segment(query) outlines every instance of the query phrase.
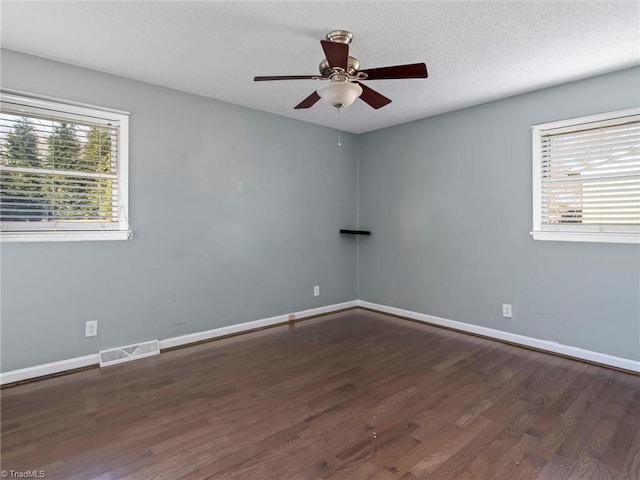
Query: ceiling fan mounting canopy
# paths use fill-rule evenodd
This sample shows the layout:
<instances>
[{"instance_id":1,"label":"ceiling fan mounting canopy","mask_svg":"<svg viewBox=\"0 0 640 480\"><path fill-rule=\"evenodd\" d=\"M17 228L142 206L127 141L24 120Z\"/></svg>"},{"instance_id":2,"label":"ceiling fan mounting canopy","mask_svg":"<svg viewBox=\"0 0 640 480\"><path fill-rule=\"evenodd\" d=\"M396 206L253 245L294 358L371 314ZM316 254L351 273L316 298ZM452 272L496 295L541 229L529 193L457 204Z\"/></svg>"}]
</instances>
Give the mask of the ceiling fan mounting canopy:
<instances>
[{"instance_id":1,"label":"ceiling fan mounting canopy","mask_svg":"<svg viewBox=\"0 0 640 480\"><path fill-rule=\"evenodd\" d=\"M290 80L310 79L315 80L331 80L330 84L314 92L294 108L297 109L311 108L320 98L325 99L329 104L337 108L342 108L350 105L359 97L373 108L378 109L390 103L391 100L360 82L364 80L402 79L415 78L428 78L427 69L425 63L419 63L360 70L360 63L358 59L349 55L349 46L353 39L353 34L345 30L335 30L326 34L325 40L321 40L321 45L326 57L320 63L319 67L320 75L266 76L253 77L255 81Z\"/></svg>"},{"instance_id":2,"label":"ceiling fan mounting canopy","mask_svg":"<svg viewBox=\"0 0 640 480\"><path fill-rule=\"evenodd\" d=\"M353 39L353 35L351 32L344 30L335 30L326 34L325 39L329 41L350 45Z\"/></svg>"}]
</instances>

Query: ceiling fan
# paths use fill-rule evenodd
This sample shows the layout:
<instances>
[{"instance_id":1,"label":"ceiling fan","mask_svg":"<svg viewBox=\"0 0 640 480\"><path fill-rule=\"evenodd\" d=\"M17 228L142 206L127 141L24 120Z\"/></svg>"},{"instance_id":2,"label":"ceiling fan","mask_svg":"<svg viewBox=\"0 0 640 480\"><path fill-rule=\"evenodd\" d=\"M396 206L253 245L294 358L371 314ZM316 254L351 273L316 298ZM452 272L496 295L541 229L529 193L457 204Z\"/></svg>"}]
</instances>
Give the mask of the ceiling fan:
<instances>
[{"instance_id":1,"label":"ceiling fan","mask_svg":"<svg viewBox=\"0 0 640 480\"><path fill-rule=\"evenodd\" d=\"M326 56L321 62L319 66L320 75L262 76L253 77L255 81L292 80L330 80L330 84L319 88L297 105L294 109L302 109L309 108L322 98L333 106L339 109L350 105L359 97L374 109L378 109L389 104L391 100L361 82L367 80L422 78L427 78L427 71L425 63L420 63L383 67L363 70L359 70L360 64L356 58L349 56L349 46L353 38L353 33L343 30L335 30L327 34L324 40L320 42Z\"/></svg>"}]
</instances>

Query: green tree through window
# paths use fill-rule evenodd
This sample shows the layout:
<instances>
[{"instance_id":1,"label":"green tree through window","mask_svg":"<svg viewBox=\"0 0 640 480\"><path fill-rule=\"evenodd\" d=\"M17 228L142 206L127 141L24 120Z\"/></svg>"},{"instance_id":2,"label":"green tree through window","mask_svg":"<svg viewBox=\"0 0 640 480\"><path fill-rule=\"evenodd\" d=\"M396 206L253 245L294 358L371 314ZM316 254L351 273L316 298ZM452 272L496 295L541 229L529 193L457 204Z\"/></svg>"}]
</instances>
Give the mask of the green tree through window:
<instances>
[{"instance_id":1,"label":"green tree through window","mask_svg":"<svg viewBox=\"0 0 640 480\"><path fill-rule=\"evenodd\" d=\"M2 220L10 220L18 217L27 216L37 220L47 214L47 206L42 203L42 189L47 187L40 181L35 181L26 173L7 171L0 171L0 181L3 186L0 192L0 200L3 204L2 211ZM33 123L27 118L18 118L4 142L0 151L1 160L3 165L18 167L41 167L41 162L38 150L38 138Z\"/></svg>"},{"instance_id":2,"label":"green tree through window","mask_svg":"<svg viewBox=\"0 0 640 480\"><path fill-rule=\"evenodd\" d=\"M2 145L2 164L11 167L23 167L18 171L2 171L2 220L23 220L34 221L52 218L74 221L110 221L117 212L114 208L113 191L114 187L113 178L116 168L112 161L112 139L109 130L105 127L78 125L68 122L46 122L22 117L15 120ZM47 174L25 169L37 169L57 172ZM94 176L83 176L79 173Z\"/></svg>"},{"instance_id":3,"label":"green tree through window","mask_svg":"<svg viewBox=\"0 0 640 480\"><path fill-rule=\"evenodd\" d=\"M111 173L114 168L111 159L111 152L112 144L111 137L108 131L102 128L92 127L87 134L87 141L84 151L84 157L88 163L94 167L97 173ZM113 183L110 178L102 178L99 180L100 186L100 190L104 192L103 197L93 200L95 203L101 218L108 218L112 213L112 195Z\"/></svg>"},{"instance_id":4,"label":"green tree through window","mask_svg":"<svg viewBox=\"0 0 640 480\"><path fill-rule=\"evenodd\" d=\"M128 222L128 114L115 111L4 92L0 104L0 241L115 240L131 238L131 232Z\"/></svg>"}]
</instances>

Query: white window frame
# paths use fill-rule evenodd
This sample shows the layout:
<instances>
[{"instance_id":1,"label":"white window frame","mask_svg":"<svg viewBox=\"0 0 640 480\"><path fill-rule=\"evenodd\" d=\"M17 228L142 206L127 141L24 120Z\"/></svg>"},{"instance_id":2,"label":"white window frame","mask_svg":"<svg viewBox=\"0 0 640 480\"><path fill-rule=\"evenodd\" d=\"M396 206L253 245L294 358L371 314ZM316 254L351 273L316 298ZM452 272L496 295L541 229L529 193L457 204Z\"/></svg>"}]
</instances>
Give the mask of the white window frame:
<instances>
[{"instance_id":1,"label":"white window frame","mask_svg":"<svg viewBox=\"0 0 640 480\"><path fill-rule=\"evenodd\" d=\"M598 225L581 225L580 231L570 231L571 226L558 225L552 230L549 225L542 226L542 188L541 169L542 155L541 140L544 133L549 130L571 127L577 127L589 123L596 123L640 115L640 107L627 109L539 124L532 126L532 159L533 187L533 229L529 234L536 240L611 243L619 243L640 244L640 226L633 225L627 226L607 226L606 230Z\"/></svg>"},{"instance_id":2,"label":"white window frame","mask_svg":"<svg viewBox=\"0 0 640 480\"><path fill-rule=\"evenodd\" d=\"M120 123L119 127L117 147L118 169L118 223L106 228L95 225L74 224L72 229L56 223L38 225L38 230L24 230L17 226L12 226L10 222L0 222L0 243L18 242L67 241L123 240L132 239L132 232L129 223L129 215L128 211L129 201L128 195L129 173L129 112L87 104L75 102L13 90L1 89L0 94L0 101L11 105L15 109L29 113L42 113L42 110L50 110L62 118L72 120L85 121L89 118Z\"/></svg>"}]
</instances>

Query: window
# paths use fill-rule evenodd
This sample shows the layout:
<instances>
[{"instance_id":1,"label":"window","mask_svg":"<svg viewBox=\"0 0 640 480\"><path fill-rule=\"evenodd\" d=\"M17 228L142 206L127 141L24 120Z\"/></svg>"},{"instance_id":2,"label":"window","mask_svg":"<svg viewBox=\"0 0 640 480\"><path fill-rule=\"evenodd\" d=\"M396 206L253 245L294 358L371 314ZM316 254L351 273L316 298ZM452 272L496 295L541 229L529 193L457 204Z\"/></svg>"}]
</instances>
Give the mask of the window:
<instances>
[{"instance_id":1,"label":"window","mask_svg":"<svg viewBox=\"0 0 640 480\"><path fill-rule=\"evenodd\" d=\"M533 126L533 227L532 236L538 240L552 240L623 243L640 243L640 108L625 110Z\"/></svg>"},{"instance_id":2,"label":"window","mask_svg":"<svg viewBox=\"0 0 640 480\"><path fill-rule=\"evenodd\" d=\"M4 241L114 240L132 238L128 222L128 113L68 103L3 91L1 96L0 121L0 239Z\"/></svg>"}]
</instances>

